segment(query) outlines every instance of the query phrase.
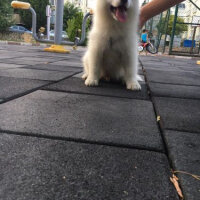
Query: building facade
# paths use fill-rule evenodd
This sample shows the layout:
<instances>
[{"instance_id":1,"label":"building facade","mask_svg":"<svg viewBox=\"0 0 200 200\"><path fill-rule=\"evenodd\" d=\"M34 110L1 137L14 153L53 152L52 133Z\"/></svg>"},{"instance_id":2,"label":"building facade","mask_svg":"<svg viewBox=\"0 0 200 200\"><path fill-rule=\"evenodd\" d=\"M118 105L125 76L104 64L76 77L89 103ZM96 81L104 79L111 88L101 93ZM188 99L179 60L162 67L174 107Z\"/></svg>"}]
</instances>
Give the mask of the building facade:
<instances>
[{"instance_id":1,"label":"building facade","mask_svg":"<svg viewBox=\"0 0 200 200\"><path fill-rule=\"evenodd\" d=\"M69 2L81 8L84 13L85 13L90 9L94 7L95 0L65 0L65 2Z\"/></svg>"},{"instance_id":2,"label":"building facade","mask_svg":"<svg viewBox=\"0 0 200 200\"><path fill-rule=\"evenodd\" d=\"M192 39L195 27L195 26L197 27L196 30L195 39L198 41L200 41L200 10L191 3L187 1L185 2L186 6L186 9L187 17L185 22L190 23L197 24L195 25L188 25L188 30L186 36L188 39ZM193 0L194 3L199 7L200 7L200 1L198 0Z\"/></svg>"}]
</instances>

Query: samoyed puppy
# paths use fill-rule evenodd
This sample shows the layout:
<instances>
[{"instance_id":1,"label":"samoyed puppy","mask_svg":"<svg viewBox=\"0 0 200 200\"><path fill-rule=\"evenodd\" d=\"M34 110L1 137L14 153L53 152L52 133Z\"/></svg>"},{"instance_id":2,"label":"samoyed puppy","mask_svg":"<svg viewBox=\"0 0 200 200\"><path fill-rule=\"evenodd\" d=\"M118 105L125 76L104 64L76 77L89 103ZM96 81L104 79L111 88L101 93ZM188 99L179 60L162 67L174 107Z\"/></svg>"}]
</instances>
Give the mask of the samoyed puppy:
<instances>
[{"instance_id":1,"label":"samoyed puppy","mask_svg":"<svg viewBox=\"0 0 200 200\"><path fill-rule=\"evenodd\" d=\"M84 72L82 78L85 79L85 86L97 86L101 78L109 77L110 79L123 81L126 85L127 89L134 90L140 90L141 88L140 84L138 83L139 77L137 74L138 70L138 65L137 36L139 13L139 0L96 0L96 5L94 10L93 25L91 30L89 34L88 49L83 58Z\"/></svg>"}]
</instances>

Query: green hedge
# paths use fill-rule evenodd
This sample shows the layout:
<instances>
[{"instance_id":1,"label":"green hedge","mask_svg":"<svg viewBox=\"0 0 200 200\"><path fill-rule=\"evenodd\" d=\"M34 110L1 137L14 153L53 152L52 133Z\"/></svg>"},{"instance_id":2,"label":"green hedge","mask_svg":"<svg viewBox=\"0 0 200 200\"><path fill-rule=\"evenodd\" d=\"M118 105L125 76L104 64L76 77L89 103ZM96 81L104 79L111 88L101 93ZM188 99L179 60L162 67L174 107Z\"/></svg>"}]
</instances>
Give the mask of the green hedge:
<instances>
[{"instance_id":1,"label":"green hedge","mask_svg":"<svg viewBox=\"0 0 200 200\"><path fill-rule=\"evenodd\" d=\"M77 31L82 29L83 16L84 17L82 12L77 13L72 19L71 19L67 21L67 27L68 25L67 31L69 39L69 40L74 42L75 41L75 37L77 37L81 38L81 31ZM91 19L88 19L86 27L86 36L87 34L87 33L89 29L89 27L91 23ZM85 44L87 43L87 39L86 38Z\"/></svg>"}]
</instances>

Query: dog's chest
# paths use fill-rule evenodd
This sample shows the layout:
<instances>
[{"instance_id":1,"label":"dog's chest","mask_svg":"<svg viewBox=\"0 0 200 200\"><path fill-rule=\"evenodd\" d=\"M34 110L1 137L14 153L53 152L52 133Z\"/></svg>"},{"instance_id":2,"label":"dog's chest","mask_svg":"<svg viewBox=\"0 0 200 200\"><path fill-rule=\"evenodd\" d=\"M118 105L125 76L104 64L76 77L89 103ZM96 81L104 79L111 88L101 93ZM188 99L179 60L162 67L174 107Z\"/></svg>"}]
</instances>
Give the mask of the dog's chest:
<instances>
[{"instance_id":1,"label":"dog's chest","mask_svg":"<svg viewBox=\"0 0 200 200\"><path fill-rule=\"evenodd\" d=\"M115 51L119 51L120 49L120 45L121 47L125 45L124 40L122 36L118 36L120 37L109 37L107 40L107 45L106 45L108 49L108 50Z\"/></svg>"},{"instance_id":2,"label":"dog's chest","mask_svg":"<svg viewBox=\"0 0 200 200\"><path fill-rule=\"evenodd\" d=\"M113 37L109 37L107 40L107 45L105 45L105 48L103 52L103 59L105 63L110 63L108 64L114 63L118 63L122 62L125 55L126 49L125 51L126 47L124 46L126 46L122 37L115 38Z\"/></svg>"}]
</instances>

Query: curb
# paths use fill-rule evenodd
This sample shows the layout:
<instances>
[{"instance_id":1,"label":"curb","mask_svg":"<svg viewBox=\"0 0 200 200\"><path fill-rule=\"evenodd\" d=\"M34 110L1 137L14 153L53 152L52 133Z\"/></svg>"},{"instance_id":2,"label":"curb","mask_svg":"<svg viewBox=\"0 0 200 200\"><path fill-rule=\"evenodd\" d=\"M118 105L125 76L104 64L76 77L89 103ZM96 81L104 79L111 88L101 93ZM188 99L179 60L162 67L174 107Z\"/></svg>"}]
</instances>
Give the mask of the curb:
<instances>
[{"instance_id":1,"label":"curb","mask_svg":"<svg viewBox=\"0 0 200 200\"><path fill-rule=\"evenodd\" d=\"M0 46L1 44L6 45L14 45L27 46L31 46L40 47L44 48L52 46L53 44L38 43L30 43L20 42L10 41L6 41L0 40ZM87 47L79 46L78 45L78 49L82 49L81 50L86 48ZM67 45L62 45L68 48L71 47L73 48L73 46Z\"/></svg>"},{"instance_id":2,"label":"curb","mask_svg":"<svg viewBox=\"0 0 200 200\"><path fill-rule=\"evenodd\" d=\"M173 58L178 58L192 60L193 59L197 59L197 57L193 57L183 56L171 55L167 54L163 54L158 52L157 54L149 54L146 56L160 57L158 56Z\"/></svg>"},{"instance_id":3,"label":"curb","mask_svg":"<svg viewBox=\"0 0 200 200\"><path fill-rule=\"evenodd\" d=\"M48 44L34 43L17 42L11 41L4 41L0 40L0 44L13 45L29 46L35 46L48 47L51 45Z\"/></svg>"}]
</instances>

